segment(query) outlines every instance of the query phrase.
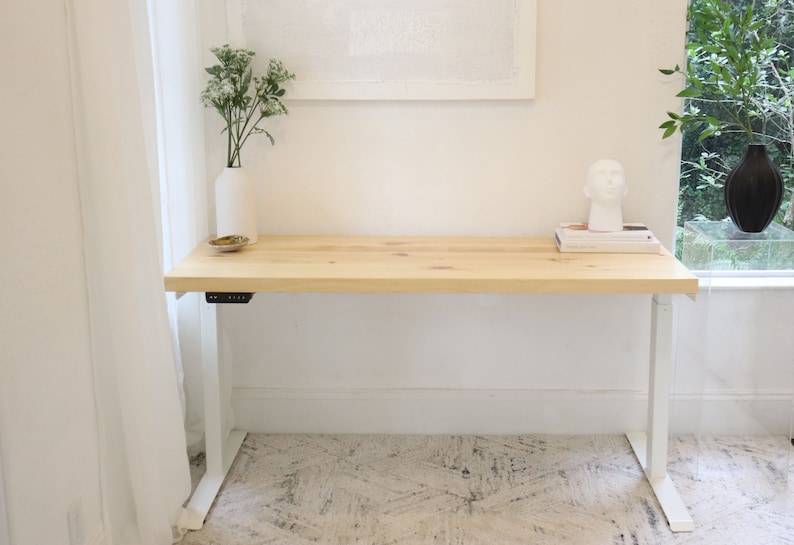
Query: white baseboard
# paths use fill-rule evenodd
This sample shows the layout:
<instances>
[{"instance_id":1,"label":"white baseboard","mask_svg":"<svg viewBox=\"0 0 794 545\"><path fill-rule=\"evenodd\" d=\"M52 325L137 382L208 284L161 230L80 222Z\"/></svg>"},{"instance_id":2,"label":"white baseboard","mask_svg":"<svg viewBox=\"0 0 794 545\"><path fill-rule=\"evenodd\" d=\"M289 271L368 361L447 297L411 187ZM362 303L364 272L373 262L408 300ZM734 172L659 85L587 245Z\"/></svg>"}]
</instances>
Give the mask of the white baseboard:
<instances>
[{"instance_id":1,"label":"white baseboard","mask_svg":"<svg viewBox=\"0 0 794 545\"><path fill-rule=\"evenodd\" d=\"M237 429L263 433L376 433L399 434L618 434L646 429L647 393L638 391L610 391L454 389L296 389L234 388L232 399ZM678 394L671 397L671 432L686 433L752 435L765 434L790 435L793 392L735 393Z\"/></svg>"}]
</instances>

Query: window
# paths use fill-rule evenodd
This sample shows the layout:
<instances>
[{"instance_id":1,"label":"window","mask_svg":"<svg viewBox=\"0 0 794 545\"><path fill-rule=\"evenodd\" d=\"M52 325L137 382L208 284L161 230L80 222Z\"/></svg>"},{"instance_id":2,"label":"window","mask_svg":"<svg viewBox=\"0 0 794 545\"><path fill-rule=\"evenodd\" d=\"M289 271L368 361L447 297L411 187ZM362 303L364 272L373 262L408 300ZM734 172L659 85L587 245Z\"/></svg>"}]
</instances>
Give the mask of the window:
<instances>
[{"instance_id":1,"label":"window","mask_svg":"<svg viewBox=\"0 0 794 545\"><path fill-rule=\"evenodd\" d=\"M794 65L794 0L691 0L688 13L687 66L661 71L672 76L685 77L686 87L679 95L685 99L683 114L669 113L669 119L662 126L666 138L680 128L683 136L679 197L677 249L680 255L684 221L722 220L727 217L723 196L723 182L726 175L742 156L749 142L765 142L770 156L780 169L786 184L786 193L775 221L789 228L794 227L794 210L791 206L794 168L791 145L794 138Z\"/></svg>"}]
</instances>

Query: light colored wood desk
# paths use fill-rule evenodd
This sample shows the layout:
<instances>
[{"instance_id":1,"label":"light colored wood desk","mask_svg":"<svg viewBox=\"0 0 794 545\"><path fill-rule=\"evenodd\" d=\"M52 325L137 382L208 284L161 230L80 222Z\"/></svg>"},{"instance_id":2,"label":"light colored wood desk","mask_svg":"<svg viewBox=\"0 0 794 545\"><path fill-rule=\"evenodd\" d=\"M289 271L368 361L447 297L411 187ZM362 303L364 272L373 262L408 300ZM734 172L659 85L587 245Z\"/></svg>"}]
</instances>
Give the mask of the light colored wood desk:
<instances>
[{"instance_id":1,"label":"light colored wood desk","mask_svg":"<svg viewBox=\"0 0 794 545\"><path fill-rule=\"evenodd\" d=\"M669 399L672 370L672 294L696 295L699 280L666 250L658 254L559 253L552 238L332 236L260 236L257 244L232 253L219 253L203 243L165 276L165 290L179 292L253 292L427 293L646 294L651 296L651 337L648 424L647 431L627 435L673 531L692 531L694 524L667 474ZM235 430L225 438L222 431L216 304L202 304L202 350L204 377L207 456L207 471L189 505L193 528L200 528L246 433Z\"/></svg>"}]
</instances>

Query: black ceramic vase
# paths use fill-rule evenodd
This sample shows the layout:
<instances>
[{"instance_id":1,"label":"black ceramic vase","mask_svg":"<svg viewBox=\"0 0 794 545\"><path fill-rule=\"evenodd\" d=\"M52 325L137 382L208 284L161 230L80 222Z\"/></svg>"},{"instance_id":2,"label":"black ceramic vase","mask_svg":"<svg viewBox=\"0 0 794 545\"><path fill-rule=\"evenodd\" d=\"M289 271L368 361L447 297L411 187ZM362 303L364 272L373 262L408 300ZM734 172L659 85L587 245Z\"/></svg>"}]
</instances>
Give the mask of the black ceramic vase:
<instances>
[{"instance_id":1,"label":"black ceramic vase","mask_svg":"<svg viewBox=\"0 0 794 545\"><path fill-rule=\"evenodd\" d=\"M740 230L747 233L760 233L771 223L780 206L784 190L783 180L779 170L769 158L764 144L749 144L745 154L737 165L729 172L724 185L725 202L730 216L735 226Z\"/></svg>"}]
</instances>

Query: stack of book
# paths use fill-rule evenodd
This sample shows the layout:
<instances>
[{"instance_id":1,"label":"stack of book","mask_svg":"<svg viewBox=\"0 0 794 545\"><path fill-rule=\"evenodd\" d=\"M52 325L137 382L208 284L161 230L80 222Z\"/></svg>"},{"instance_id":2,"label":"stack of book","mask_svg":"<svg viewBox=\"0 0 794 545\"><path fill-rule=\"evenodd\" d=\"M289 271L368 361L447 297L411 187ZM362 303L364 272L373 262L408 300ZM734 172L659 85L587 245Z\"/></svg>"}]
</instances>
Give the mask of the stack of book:
<instances>
[{"instance_id":1,"label":"stack of book","mask_svg":"<svg viewBox=\"0 0 794 545\"><path fill-rule=\"evenodd\" d=\"M561 252L590 252L613 253L659 253L662 244L645 225L638 223L625 223L622 231L608 232L589 231L587 224L581 223L562 223L555 230L555 240Z\"/></svg>"}]
</instances>

